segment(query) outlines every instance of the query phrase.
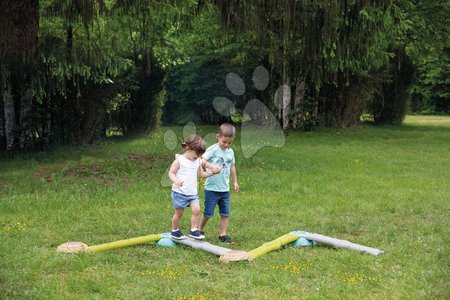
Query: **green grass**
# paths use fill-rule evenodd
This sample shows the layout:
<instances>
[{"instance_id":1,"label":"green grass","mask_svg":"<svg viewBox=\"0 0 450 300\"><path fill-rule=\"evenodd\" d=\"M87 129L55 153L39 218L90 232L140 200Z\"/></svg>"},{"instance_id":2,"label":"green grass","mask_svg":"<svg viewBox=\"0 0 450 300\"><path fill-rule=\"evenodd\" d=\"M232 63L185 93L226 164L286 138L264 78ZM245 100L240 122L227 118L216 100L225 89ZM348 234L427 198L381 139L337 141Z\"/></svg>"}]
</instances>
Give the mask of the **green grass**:
<instances>
[{"instance_id":1,"label":"green grass","mask_svg":"<svg viewBox=\"0 0 450 300\"><path fill-rule=\"evenodd\" d=\"M284 148L264 148L248 161L242 158L238 136L234 145L241 192L232 194L232 214L228 233L236 240L233 249L250 250L293 230L304 230L344 239L385 250L384 256L376 257L347 250L336 250L324 247L304 248L287 248L267 254L254 261L224 264L210 254L185 247L161 248L153 244L132 247L94 254L58 254L55 247L66 241L82 241L91 245L132 237L169 231L172 213L170 190L161 186L161 177L176 152L167 150L163 143L165 128L161 128L152 136L131 140L111 140L101 145L84 148L64 147L51 152L19 156L14 159L0 158L0 298L67 299L113 298L122 299L209 299L382 298L449 298L448 278L449 272L450 122L418 122L424 120L443 119L419 116L408 118L403 126L365 127L355 131L325 130L313 133L289 133ZM208 223L206 233L209 241L217 244L218 216ZM214 127L200 127L201 135L216 131ZM182 229L187 230L189 215L188 211L182 222ZM181 135L182 128L171 128Z\"/></svg>"}]
</instances>

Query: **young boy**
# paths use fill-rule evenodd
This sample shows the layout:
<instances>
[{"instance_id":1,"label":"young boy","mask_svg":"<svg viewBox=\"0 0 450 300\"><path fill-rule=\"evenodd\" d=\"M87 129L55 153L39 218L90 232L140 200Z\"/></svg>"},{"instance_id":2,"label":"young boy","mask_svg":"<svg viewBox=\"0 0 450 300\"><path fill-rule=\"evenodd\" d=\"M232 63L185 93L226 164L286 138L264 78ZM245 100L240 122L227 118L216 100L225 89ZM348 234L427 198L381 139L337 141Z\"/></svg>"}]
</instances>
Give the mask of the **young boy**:
<instances>
[{"instance_id":1,"label":"young boy","mask_svg":"<svg viewBox=\"0 0 450 300\"><path fill-rule=\"evenodd\" d=\"M204 213L199 226L200 231L204 236L204 228L209 219L213 216L216 205L219 205L220 223L220 229L219 240L226 243L231 243L233 242L227 234L227 229L230 212L230 192L229 179L231 174L234 191L238 192L239 188L236 171L234 153L230 147L235 137L235 128L232 124L225 123L220 126L219 131L216 135L217 143L209 147L203 155L204 164L208 163L214 165L218 165L221 169L220 173L206 179L205 190Z\"/></svg>"}]
</instances>

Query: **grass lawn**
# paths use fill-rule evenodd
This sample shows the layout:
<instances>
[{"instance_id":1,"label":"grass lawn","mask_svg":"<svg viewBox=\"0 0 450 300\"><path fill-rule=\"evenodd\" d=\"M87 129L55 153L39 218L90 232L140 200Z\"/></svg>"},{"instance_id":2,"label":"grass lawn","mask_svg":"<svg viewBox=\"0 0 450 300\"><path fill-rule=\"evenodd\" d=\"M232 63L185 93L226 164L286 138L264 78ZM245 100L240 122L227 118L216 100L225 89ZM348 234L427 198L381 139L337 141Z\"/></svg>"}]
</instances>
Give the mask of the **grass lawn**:
<instances>
[{"instance_id":1,"label":"grass lawn","mask_svg":"<svg viewBox=\"0 0 450 300\"><path fill-rule=\"evenodd\" d=\"M112 140L100 145L83 148L63 147L51 152L18 156L14 160L0 157L0 299L88 299L92 298L139 299L230 299L365 298L381 299L450 298L449 287L450 123L446 117L408 117L403 126L365 127L355 131L324 130L313 133L289 133L283 148L264 148L250 159L243 159L238 135L234 146L241 192L232 194L232 215L230 219L229 233L236 242L230 247L241 250L250 250L293 230L305 230L343 239L384 250L385 254L377 257L348 250L337 250L325 247L301 248L289 247L263 256L254 261L224 264L211 254L185 247L163 248L150 244L91 254L59 254L55 248L65 241L82 241L91 245L127 238L169 231L172 212L170 189L161 186L161 178L176 152L168 150L164 144L164 132L170 128L161 128L152 136L130 140ZM206 227L207 240L217 245L218 219L217 214ZM182 229L188 230L190 214L188 210L182 220ZM202 135L215 131L215 127L202 127L198 129ZM171 128L181 137L183 127Z\"/></svg>"}]
</instances>

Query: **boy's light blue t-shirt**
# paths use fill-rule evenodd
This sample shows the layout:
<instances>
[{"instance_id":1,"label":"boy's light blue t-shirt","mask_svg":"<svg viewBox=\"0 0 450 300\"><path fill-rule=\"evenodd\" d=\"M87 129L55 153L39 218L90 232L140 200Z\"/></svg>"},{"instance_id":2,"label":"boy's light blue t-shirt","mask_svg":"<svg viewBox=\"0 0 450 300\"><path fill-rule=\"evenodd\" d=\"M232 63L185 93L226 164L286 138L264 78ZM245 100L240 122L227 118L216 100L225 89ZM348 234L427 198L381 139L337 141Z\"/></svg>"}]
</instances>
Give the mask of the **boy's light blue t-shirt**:
<instances>
[{"instance_id":1,"label":"boy's light blue t-shirt","mask_svg":"<svg viewBox=\"0 0 450 300\"><path fill-rule=\"evenodd\" d=\"M218 144L214 144L207 149L203 156L209 163L216 165L221 167L221 172L206 179L205 188L206 190L220 192L226 192L230 191L229 182L230 174L230 170L231 166L235 164L234 151L230 148L223 150Z\"/></svg>"}]
</instances>

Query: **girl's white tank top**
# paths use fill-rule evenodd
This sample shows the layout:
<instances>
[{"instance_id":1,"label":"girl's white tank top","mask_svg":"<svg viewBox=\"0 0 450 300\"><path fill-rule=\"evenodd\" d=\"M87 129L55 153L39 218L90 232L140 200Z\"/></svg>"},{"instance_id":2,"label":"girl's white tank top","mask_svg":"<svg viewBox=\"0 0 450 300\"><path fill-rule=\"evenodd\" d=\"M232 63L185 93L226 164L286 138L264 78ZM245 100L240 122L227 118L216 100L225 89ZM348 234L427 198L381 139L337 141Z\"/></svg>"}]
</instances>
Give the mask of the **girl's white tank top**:
<instances>
[{"instance_id":1,"label":"girl's white tank top","mask_svg":"<svg viewBox=\"0 0 450 300\"><path fill-rule=\"evenodd\" d=\"M176 174L176 177L184 182L180 189L173 184L172 185L172 190L179 193L187 195L198 195L198 169L201 163L201 158L197 158L197 159L193 161L188 159L184 157L184 155L177 154L176 157L179 163L179 168Z\"/></svg>"}]
</instances>

